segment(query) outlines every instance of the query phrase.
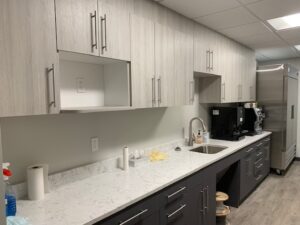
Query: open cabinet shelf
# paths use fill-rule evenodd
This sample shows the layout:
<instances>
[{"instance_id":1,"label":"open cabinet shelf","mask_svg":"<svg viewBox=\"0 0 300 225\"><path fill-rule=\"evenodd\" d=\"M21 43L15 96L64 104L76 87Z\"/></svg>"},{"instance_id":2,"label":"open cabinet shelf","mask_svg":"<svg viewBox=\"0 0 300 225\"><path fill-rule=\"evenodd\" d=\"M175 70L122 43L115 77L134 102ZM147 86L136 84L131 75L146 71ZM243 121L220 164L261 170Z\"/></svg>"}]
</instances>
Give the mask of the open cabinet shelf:
<instances>
[{"instance_id":1,"label":"open cabinet shelf","mask_svg":"<svg viewBox=\"0 0 300 225\"><path fill-rule=\"evenodd\" d=\"M60 87L61 107L61 112L71 112L82 113L87 112L110 111L127 110L132 109L131 106L130 62L109 59L65 52L60 52L60 75L61 83Z\"/></svg>"}]
</instances>

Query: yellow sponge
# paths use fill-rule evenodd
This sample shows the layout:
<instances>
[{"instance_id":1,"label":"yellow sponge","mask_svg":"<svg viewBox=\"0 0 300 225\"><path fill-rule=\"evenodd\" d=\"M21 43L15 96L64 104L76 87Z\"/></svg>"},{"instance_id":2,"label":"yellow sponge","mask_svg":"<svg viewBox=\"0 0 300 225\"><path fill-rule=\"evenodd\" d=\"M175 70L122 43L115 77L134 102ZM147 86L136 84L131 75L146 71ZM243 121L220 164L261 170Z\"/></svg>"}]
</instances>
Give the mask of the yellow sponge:
<instances>
[{"instance_id":1,"label":"yellow sponge","mask_svg":"<svg viewBox=\"0 0 300 225\"><path fill-rule=\"evenodd\" d=\"M150 157L150 161L152 162L157 161L161 161L166 159L167 158L167 154L158 150L153 150L152 152L151 150L149 157Z\"/></svg>"}]
</instances>

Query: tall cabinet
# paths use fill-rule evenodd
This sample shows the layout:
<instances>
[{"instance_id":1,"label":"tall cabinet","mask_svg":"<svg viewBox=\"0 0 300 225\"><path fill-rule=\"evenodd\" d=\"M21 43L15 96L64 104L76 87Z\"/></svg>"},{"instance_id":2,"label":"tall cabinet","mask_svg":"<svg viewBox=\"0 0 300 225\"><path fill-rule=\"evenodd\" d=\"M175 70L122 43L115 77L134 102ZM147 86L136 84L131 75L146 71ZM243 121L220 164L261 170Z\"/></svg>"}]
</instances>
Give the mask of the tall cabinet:
<instances>
[{"instance_id":1,"label":"tall cabinet","mask_svg":"<svg viewBox=\"0 0 300 225\"><path fill-rule=\"evenodd\" d=\"M192 104L194 92L193 69L193 45L191 32L187 34L179 30L152 21L132 14L131 19L131 56L132 97L133 107L141 108L150 107L168 107L177 105Z\"/></svg>"},{"instance_id":2,"label":"tall cabinet","mask_svg":"<svg viewBox=\"0 0 300 225\"><path fill-rule=\"evenodd\" d=\"M26 1L10 0L3 0L1 3L1 10L0 31L1 35L0 46L1 59L0 66L0 81L1 85L0 92L0 117L11 116L18 116L57 113L59 112L59 97L58 88L59 84L58 69L58 56L56 50L55 13L54 0L30 0Z\"/></svg>"},{"instance_id":3,"label":"tall cabinet","mask_svg":"<svg viewBox=\"0 0 300 225\"><path fill-rule=\"evenodd\" d=\"M131 40L132 58L131 62L132 64L131 70L132 86L132 106L142 108L152 107L156 106L157 98L155 70L155 63L154 40L154 24L152 21L145 19L132 15L131 18L131 24L132 42Z\"/></svg>"}]
</instances>

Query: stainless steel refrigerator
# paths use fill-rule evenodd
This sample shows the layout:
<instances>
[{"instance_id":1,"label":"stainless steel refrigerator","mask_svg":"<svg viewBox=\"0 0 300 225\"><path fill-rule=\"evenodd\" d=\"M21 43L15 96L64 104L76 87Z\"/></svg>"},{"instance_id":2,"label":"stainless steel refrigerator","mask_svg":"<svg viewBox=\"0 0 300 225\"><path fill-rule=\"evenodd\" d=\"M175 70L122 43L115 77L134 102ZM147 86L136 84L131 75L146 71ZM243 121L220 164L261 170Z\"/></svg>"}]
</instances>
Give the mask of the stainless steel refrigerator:
<instances>
[{"instance_id":1,"label":"stainless steel refrigerator","mask_svg":"<svg viewBox=\"0 0 300 225\"><path fill-rule=\"evenodd\" d=\"M288 64L277 65L271 65L259 66L257 74L257 102L264 107L266 117L264 121L264 129L273 132L272 136L271 151L271 168L275 169L278 174L280 174L286 170L296 156L297 130L297 116L298 94L298 77L299 73L297 69Z\"/></svg>"}]
</instances>

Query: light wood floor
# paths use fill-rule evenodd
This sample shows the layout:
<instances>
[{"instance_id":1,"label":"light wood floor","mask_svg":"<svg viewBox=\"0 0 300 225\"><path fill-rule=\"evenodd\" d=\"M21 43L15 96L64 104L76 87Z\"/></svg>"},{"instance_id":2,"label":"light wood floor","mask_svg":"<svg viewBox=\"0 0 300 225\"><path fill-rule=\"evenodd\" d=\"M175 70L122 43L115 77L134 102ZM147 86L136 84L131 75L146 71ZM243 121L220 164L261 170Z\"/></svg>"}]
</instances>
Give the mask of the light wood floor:
<instances>
[{"instance_id":1,"label":"light wood floor","mask_svg":"<svg viewBox=\"0 0 300 225\"><path fill-rule=\"evenodd\" d=\"M279 176L272 174L265 180L257 190L250 195L250 196L238 209L232 208L232 212L229 218L231 225L300 225L300 161L292 163L293 164L285 176Z\"/></svg>"}]
</instances>

